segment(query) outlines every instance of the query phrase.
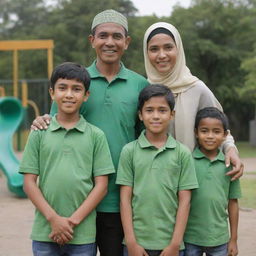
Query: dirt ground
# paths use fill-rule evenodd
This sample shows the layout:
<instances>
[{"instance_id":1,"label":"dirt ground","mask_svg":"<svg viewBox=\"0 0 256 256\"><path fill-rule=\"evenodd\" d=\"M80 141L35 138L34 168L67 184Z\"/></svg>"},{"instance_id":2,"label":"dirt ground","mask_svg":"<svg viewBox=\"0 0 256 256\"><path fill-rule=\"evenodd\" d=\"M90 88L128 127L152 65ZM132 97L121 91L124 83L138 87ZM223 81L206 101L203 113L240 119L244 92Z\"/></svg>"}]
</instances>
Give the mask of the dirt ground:
<instances>
[{"instance_id":1,"label":"dirt ground","mask_svg":"<svg viewBox=\"0 0 256 256\"><path fill-rule=\"evenodd\" d=\"M0 256L32 256L31 249L31 242L29 238L30 233L33 220L34 211L34 207L28 199L21 199L16 197L8 191L6 184L6 180L3 174L0 172ZM256 241L255 237L256 227L256 209L240 209L239 236L239 256L256 256ZM252 159L244 159L245 167L245 175L251 171L255 171L256 163L256 159L250 158ZM255 175L248 175L255 179Z\"/></svg>"}]
</instances>

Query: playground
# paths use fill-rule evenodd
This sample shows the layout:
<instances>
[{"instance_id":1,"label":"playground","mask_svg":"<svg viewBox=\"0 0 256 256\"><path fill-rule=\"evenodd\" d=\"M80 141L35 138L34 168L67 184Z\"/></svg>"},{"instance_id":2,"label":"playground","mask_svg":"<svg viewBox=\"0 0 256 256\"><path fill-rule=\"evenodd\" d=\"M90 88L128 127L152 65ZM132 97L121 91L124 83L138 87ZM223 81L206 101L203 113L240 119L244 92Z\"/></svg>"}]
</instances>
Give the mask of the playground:
<instances>
[{"instance_id":1,"label":"playground","mask_svg":"<svg viewBox=\"0 0 256 256\"><path fill-rule=\"evenodd\" d=\"M20 41L16 44L6 40L5 44L0 43L0 50L6 50L13 51L13 76L12 93L7 95L5 86L0 85L0 180L0 223L1 227L0 238L0 256L27 256L31 255L31 242L29 238L30 233L34 216L34 208L32 204L26 197L22 189L23 183L23 176L17 172L22 153L17 153L17 151L22 152L27 135L29 131L29 127L23 131L18 130L25 118L29 124L30 119L40 114L38 105L40 104L31 99L28 93L28 86L26 81L19 81L18 76L18 50L28 50L34 47L33 49L47 49L48 63L48 78L51 73L53 67L52 62L52 54L53 42L49 40L41 42ZM254 231L256 230L256 209L248 209L240 208L239 238L239 255L244 256L256 256L256 244ZM256 158L244 159L245 167L245 176L256 180L255 174ZM28 118L28 112L32 110L32 117ZM44 84L44 92L48 90ZM44 108L39 108L43 111L46 112Z\"/></svg>"}]
</instances>

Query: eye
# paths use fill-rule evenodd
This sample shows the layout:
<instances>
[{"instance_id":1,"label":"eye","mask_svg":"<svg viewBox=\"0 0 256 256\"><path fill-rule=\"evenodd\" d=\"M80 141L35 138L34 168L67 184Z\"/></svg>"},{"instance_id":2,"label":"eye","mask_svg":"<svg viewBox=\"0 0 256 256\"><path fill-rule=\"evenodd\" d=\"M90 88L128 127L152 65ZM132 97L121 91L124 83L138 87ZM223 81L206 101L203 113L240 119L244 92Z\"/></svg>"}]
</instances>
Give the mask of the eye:
<instances>
[{"instance_id":1,"label":"eye","mask_svg":"<svg viewBox=\"0 0 256 256\"><path fill-rule=\"evenodd\" d=\"M150 52L157 52L158 51L158 47L157 47L153 46L155 47L151 47L147 50Z\"/></svg>"},{"instance_id":2,"label":"eye","mask_svg":"<svg viewBox=\"0 0 256 256\"><path fill-rule=\"evenodd\" d=\"M113 36L114 39L119 40L123 38L123 35L120 33L115 33Z\"/></svg>"},{"instance_id":3,"label":"eye","mask_svg":"<svg viewBox=\"0 0 256 256\"><path fill-rule=\"evenodd\" d=\"M75 87L74 89L77 93L78 92L82 91L83 88L79 87Z\"/></svg>"},{"instance_id":4,"label":"eye","mask_svg":"<svg viewBox=\"0 0 256 256\"><path fill-rule=\"evenodd\" d=\"M62 85L58 86L58 90L62 91L65 90L66 87L64 86L60 86Z\"/></svg>"},{"instance_id":5,"label":"eye","mask_svg":"<svg viewBox=\"0 0 256 256\"><path fill-rule=\"evenodd\" d=\"M171 44L169 44L165 46L165 49L169 51L171 51L175 46Z\"/></svg>"},{"instance_id":6,"label":"eye","mask_svg":"<svg viewBox=\"0 0 256 256\"><path fill-rule=\"evenodd\" d=\"M107 38L107 34L103 33L100 33L98 36L98 38L103 39Z\"/></svg>"}]
</instances>

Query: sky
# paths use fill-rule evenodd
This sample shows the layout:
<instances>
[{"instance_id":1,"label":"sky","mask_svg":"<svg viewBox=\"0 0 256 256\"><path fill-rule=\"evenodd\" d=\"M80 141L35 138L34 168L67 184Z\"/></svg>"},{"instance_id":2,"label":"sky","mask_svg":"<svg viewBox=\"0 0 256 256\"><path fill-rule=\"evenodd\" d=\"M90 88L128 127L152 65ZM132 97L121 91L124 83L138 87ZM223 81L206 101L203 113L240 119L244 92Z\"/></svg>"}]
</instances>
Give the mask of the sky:
<instances>
[{"instance_id":1,"label":"sky","mask_svg":"<svg viewBox=\"0 0 256 256\"><path fill-rule=\"evenodd\" d=\"M156 14L159 17L166 16L170 16L171 12L172 12L172 8L175 4L179 3L182 7L189 7L191 0L131 0L136 8L137 8L139 12L136 14L140 16Z\"/></svg>"}]
</instances>

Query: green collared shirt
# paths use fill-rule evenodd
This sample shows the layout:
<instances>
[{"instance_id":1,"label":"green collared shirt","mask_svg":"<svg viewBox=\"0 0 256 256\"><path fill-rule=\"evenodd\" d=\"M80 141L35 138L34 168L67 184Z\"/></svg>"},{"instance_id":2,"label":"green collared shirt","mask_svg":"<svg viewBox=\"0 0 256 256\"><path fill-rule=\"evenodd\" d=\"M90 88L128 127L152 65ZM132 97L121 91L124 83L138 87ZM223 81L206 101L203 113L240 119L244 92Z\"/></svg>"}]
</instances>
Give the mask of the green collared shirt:
<instances>
[{"instance_id":1,"label":"green collared shirt","mask_svg":"<svg viewBox=\"0 0 256 256\"><path fill-rule=\"evenodd\" d=\"M177 193L182 190L190 190L198 187L192 155L187 147L175 140L172 136L168 136L168 139L163 147L158 149L148 141L143 132L137 140L128 144L123 148L120 159L117 175L117 184L129 186L133 187L132 203L133 219L133 226L137 242L146 249L158 250L162 250L169 244L172 237L173 231L175 225L178 206L178 198ZM185 248L182 243L181 249Z\"/></svg>"},{"instance_id":2,"label":"green collared shirt","mask_svg":"<svg viewBox=\"0 0 256 256\"><path fill-rule=\"evenodd\" d=\"M192 196L190 213L186 231L184 237L184 241L190 243L202 246L217 246L225 243L229 241L228 216L227 210L229 199L236 199L241 197L241 192L239 180L236 180L231 182L230 177L225 175L230 169L225 166L225 155L220 151L214 160L209 160L197 147L193 153L195 167L199 185L199 189L192 191Z\"/></svg>"},{"instance_id":3,"label":"green collared shirt","mask_svg":"<svg viewBox=\"0 0 256 256\"><path fill-rule=\"evenodd\" d=\"M48 129L44 131L32 131L29 136L20 166L19 172L24 174L29 173L39 175L39 187L44 197L53 208L60 216L69 217L73 214L88 196L94 186L94 176L106 175L114 172L114 166L113 166L107 141L103 132L96 127L86 122L82 116L74 128L67 130L60 125L54 116ZM75 244L85 244L94 242L96 230L95 223L96 214L94 209L74 230L74 237L70 243ZM50 225L42 214L37 209L31 236L32 240L43 241L51 241L48 236L51 232Z\"/></svg>"},{"instance_id":4,"label":"green collared shirt","mask_svg":"<svg viewBox=\"0 0 256 256\"><path fill-rule=\"evenodd\" d=\"M116 77L109 83L105 77L101 75L96 67L96 62L95 62L87 69L91 77L90 94L88 101L83 104L79 112L85 117L87 121L100 128L105 133L110 149L112 158L115 168L117 168L120 154L123 146L136 138L136 132L138 135L139 121L137 115L137 108L138 96L141 90L149 84L146 79L140 75L128 69L122 64L121 65L120 70ZM116 175L114 174L110 175L108 191L107 195L100 204L97 209L98 211L107 212L119 212L119 187L115 185ZM51 110L51 115L57 112L56 104L54 103Z\"/></svg>"}]
</instances>

